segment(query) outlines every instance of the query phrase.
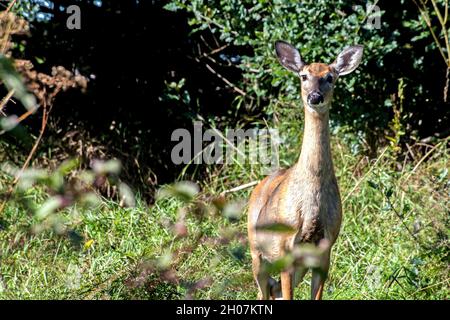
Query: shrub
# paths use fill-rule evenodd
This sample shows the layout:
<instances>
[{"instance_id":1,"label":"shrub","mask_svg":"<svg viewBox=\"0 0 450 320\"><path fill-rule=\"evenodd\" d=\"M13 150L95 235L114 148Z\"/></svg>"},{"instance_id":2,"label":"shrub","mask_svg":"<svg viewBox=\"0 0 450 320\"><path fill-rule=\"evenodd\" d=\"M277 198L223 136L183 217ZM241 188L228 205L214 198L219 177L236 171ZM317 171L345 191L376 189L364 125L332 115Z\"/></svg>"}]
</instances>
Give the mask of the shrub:
<instances>
[{"instance_id":1,"label":"shrub","mask_svg":"<svg viewBox=\"0 0 450 320\"><path fill-rule=\"evenodd\" d=\"M401 2L393 5L383 1L375 1L380 11L373 10L363 2L355 6L353 1L340 0L336 1L317 0L313 1L235 1L173 0L164 8L174 11L186 11L191 14L189 22L195 32L211 33L221 40L219 48L227 48L221 53L216 53L219 62L241 70L241 80L233 84L244 92L235 99L235 109L244 105L251 110L256 109L272 116L277 106L292 108L300 101L299 84L295 75L289 74L276 60L273 47L276 40L283 39L297 46L306 62L321 62L331 63L343 47L357 43L365 46L363 61L357 72L348 77L343 77L335 93L335 101L332 111L335 126L349 125L355 129L367 133L380 133L388 128L398 96L398 89L400 81L405 90L404 95L402 120L409 123L408 133L427 135L445 129L441 122L447 115L443 106L442 87L438 81L445 83L445 78L439 76L445 70L433 47L433 40L420 16L418 9L412 4ZM373 23L379 16L380 28L375 28ZM437 111L431 118L429 110ZM433 71L435 76L426 81ZM372 139L365 139L373 145Z\"/></svg>"}]
</instances>

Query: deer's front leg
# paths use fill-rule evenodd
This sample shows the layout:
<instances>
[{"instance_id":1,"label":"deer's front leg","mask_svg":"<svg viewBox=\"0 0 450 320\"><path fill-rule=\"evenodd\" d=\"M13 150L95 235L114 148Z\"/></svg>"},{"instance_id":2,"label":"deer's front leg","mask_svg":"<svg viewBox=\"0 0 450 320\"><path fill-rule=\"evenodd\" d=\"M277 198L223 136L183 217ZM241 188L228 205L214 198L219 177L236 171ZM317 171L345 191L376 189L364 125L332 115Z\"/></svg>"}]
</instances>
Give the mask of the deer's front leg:
<instances>
[{"instance_id":1,"label":"deer's front leg","mask_svg":"<svg viewBox=\"0 0 450 320\"><path fill-rule=\"evenodd\" d=\"M282 296L283 300L292 300L293 298L293 285L292 287L293 281L293 273L290 271L285 271L281 272L281 282Z\"/></svg>"},{"instance_id":2,"label":"deer's front leg","mask_svg":"<svg viewBox=\"0 0 450 320\"><path fill-rule=\"evenodd\" d=\"M330 250L327 250L327 251L324 255L322 263L321 270L313 270L312 272L311 287L311 299L314 300L321 300L324 287L324 284L327 277L330 263Z\"/></svg>"}]
</instances>

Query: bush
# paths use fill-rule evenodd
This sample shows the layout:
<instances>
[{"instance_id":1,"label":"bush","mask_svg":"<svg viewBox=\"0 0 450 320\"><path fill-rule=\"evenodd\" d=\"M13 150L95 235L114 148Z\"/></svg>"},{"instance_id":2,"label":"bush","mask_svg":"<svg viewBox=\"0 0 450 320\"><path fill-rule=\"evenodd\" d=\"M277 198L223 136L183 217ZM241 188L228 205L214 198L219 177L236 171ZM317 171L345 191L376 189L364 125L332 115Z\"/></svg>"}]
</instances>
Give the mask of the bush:
<instances>
[{"instance_id":1,"label":"bush","mask_svg":"<svg viewBox=\"0 0 450 320\"><path fill-rule=\"evenodd\" d=\"M299 83L294 74L289 74L276 60L274 53L274 41L283 39L297 46L306 62L322 62L331 63L340 51L346 46L358 43L365 46L363 61L357 72L340 80L340 86L336 91L332 118L336 126L350 125L354 129L368 133L380 133L387 129L399 101L399 91L403 92L402 102L403 112L401 116L404 125L407 121L408 134L423 136L446 130L442 123L448 116L443 105L442 89L445 83L445 69L426 26L421 20L417 7L403 1L393 6L385 1L375 2L379 8L380 28L372 28L377 11L371 11L364 1L355 6L353 1L340 0L336 1L317 0L313 1L235 1L173 0L165 8L172 11L184 10L191 14L189 22L195 32L211 33L218 38L227 51L217 53L218 64L225 64L241 70L241 79L235 85L244 92L236 98L234 108L240 108L243 104L250 110L255 109L272 116L278 107L294 107L300 102ZM373 150L374 139L366 139ZM432 118L429 110L435 112Z\"/></svg>"}]
</instances>

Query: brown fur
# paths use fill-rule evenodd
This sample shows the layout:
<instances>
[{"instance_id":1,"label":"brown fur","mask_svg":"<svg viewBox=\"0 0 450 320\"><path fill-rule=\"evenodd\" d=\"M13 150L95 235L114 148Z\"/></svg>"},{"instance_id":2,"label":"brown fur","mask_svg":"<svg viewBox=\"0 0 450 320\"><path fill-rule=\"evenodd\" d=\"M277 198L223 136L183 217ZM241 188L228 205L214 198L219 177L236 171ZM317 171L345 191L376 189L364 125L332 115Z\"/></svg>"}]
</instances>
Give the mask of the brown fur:
<instances>
[{"instance_id":1,"label":"brown fur","mask_svg":"<svg viewBox=\"0 0 450 320\"><path fill-rule=\"evenodd\" d=\"M304 69L312 75L316 77L322 77L326 75L327 73L332 72L332 68L328 65L323 63L313 63L311 64L306 66Z\"/></svg>"},{"instance_id":2,"label":"brown fur","mask_svg":"<svg viewBox=\"0 0 450 320\"><path fill-rule=\"evenodd\" d=\"M326 64L320 63L313 63L308 65L303 69L302 73L309 74L310 80L305 83L303 83L301 91L303 101L306 101L308 94L313 91L320 91L320 86L319 79L324 78L329 74L333 75L333 84L335 83L335 79L337 79L338 75L333 68ZM324 97L325 104L330 104L332 101L333 90L331 86L330 90L324 91L322 93Z\"/></svg>"}]
</instances>

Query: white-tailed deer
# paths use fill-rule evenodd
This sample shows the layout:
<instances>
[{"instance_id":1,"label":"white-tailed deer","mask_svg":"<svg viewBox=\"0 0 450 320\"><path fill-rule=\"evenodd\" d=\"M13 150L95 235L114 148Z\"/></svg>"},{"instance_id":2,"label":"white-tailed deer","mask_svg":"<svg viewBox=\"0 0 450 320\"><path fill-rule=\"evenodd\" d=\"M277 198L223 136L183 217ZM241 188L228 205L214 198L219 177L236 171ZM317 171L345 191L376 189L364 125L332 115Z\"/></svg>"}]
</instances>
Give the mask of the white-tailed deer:
<instances>
[{"instance_id":1,"label":"white-tailed deer","mask_svg":"<svg viewBox=\"0 0 450 320\"><path fill-rule=\"evenodd\" d=\"M294 289L303 278L307 271L305 267L296 265L281 272L281 281L277 282L262 268L265 261L272 262L291 250L299 243L312 243L317 245L323 240L328 243L321 271L313 269L311 285L311 299L321 299L325 280L329 268L331 248L339 234L341 223L341 201L332 161L329 132L329 112L335 83L338 77L350 73L356 69L362 59L363 47L358 45L349 47L343 50L332 64L317 63L307 64L303 61L297 49L285 41L277 41L275 45L277 58L285 68L298 74L301 79L301 92L305 113L304 134L300 155L297 163L290 168L277 171L260 182L253 191L249 202L248 219L248 231L254 276L259 289L258 299L276 298L281 294L283 299L292 299ZM272 224L286 224L296 231L291 233L279 233L260 230L258 226Z\"/></svg>"}]
</instances>

